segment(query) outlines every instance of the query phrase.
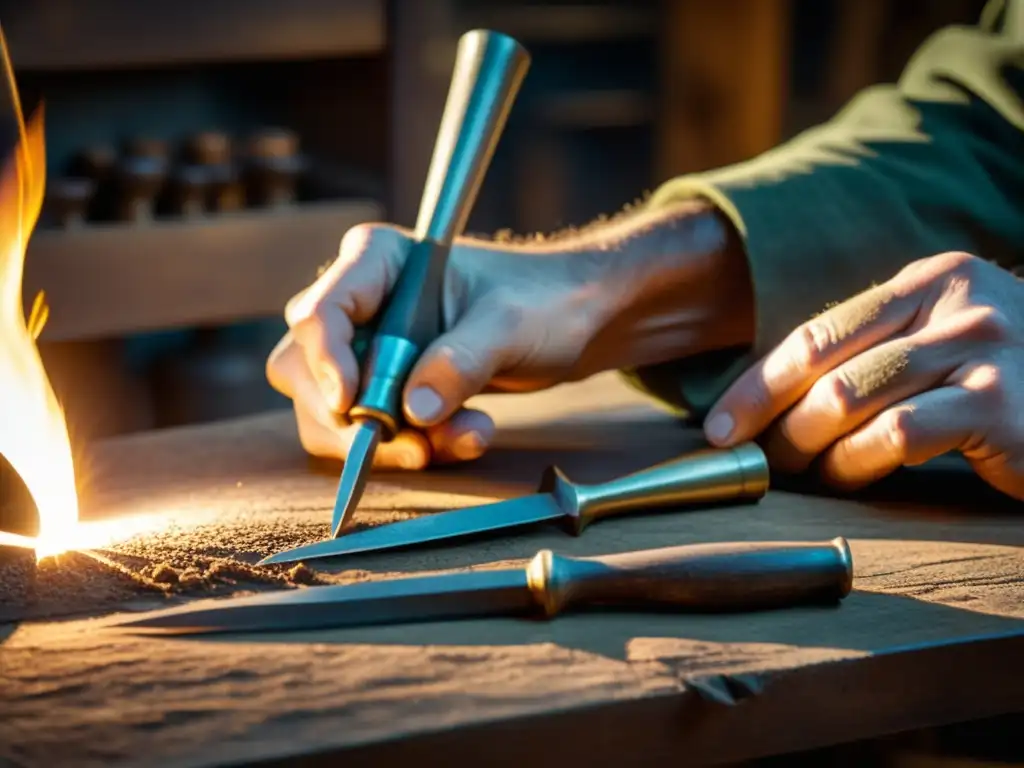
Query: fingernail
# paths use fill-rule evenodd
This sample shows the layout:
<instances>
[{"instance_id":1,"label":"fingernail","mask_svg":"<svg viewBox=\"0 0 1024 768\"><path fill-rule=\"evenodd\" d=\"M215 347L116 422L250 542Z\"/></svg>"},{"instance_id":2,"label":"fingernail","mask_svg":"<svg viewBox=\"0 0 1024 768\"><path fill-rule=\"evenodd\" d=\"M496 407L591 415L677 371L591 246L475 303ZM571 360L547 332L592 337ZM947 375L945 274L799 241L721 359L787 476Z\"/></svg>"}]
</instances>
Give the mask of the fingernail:
<instances>
[{"instance_id":1,"label":"fingernail","mask_svg":"<svg viewBox=\"0 0 1024 768\"><path fill-rule=\"evenodd\" d=\"M415 420L426 423L432 421L442 412L443 402L439 395L432 389L428 387L418 387L408 395L407 408Z\"/></svg>"},{"instance_id":2,"label":"fingernail","mask_svg":"<svg viewBox=\"0 0 1024 768\"><path fill-rule=\"evenodd\" d=\"M705 434L713 443L723 443L727 441L735 428L734 420L731 415L725 412L721 412L711 417L705 424Z\"/></svg>"},{"instance_id":3,"label":"fingernail","mask_svg":"<svg viewBox=\"0 0 1024 768\"><path fill-rule=\"evenodd\" d=\"M470 431L459 436L453 443L451 447L452 453L458 458L464 460L469 460L477 458L482 455L487 446L484 437L477 431Z\"/></svg>"},{"instance_id":4,"label":"fingernail","mask_svg":"<svg viewBox=\"0 0 1024 768\"><path fill-rule=\"evenodd\" d=\"M340 406L340 386L337 375L331 367L325 364L321 368L320 375L318 378L321 389L328 406L332 411L336 411Z\"/></svg>"}]
</instances>

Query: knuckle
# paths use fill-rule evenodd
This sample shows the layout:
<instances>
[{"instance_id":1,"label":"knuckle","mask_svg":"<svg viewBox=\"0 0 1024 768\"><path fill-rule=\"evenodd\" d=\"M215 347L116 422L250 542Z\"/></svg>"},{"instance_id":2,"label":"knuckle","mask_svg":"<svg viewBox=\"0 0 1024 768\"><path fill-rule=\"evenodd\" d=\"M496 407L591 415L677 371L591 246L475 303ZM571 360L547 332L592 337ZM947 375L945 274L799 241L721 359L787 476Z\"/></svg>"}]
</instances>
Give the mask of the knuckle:
<instances>
[{"instance_id":1,"label":"knuckle","mask_svg":"<svg viewBox=\"0 0 1024 768\"><path fill-rule=\"evenodd\" d=\"M307 288L293 295L285 304L284 316L287 326L291 328L298 324L309 315L310 307L314 302L309 300L311 289Z\"/></svg>"},{"instance_id":2,"label":"knuckle","mask_svg":"<svg viewBox=\"0 0 1024 768\"><path fill-rule=\"evenodd\" d=\"M481 350L458 339L453 339L445 347L442 353L448 364L448 368L458 381L465 383L475 379L486 368L484 355Z\"/></svg>"},{"instance_id":3,"label":"knuckle","mask_svg":"<svg viewBox=\"0 0 1024 768\"><path fill-rule=\"evenodd\" d=\"M812 369L824 364L834 346L836 334L827 321L815 320L804 325L796 332L791 345L791 353L794 364L805 369Z\"/></svg>"},{"instance_id":4,"label":"knuckle","mask_svg":"<svg viewBox=\"0 0 1024 768\"><path fill-rule=\"evenodd\" d=\"M361 223L350 228L343 236L339 246L338 257L326 274L331 274L334 282L338 282L357 265L369 263L380 263L388 274L398 271L405 258L407 251L406 245L409 239L405 232L391 225L375 223Z\"/></svg>"},{"instance_id":5,"label":"knuckle","mask_svg":"<svg viewBox=\"0 0 1024 768\"><path fill-rule=\"evenodd\" d=\"M947 285L959 288L962 291L968 292L975 288L978 282L994 269L993 265L984 259L965 252L952 252L939 255L940 277Z\"/></svg>"},{"instance_id":6,"label":"knuckle","mask_svg":"<svg viewBox=\"0 0 1024 768\"><path fill-rule=\"evenodd\" d=\"M295 322L289 326L297 343L309 350L321 350L325 348L327 333L327 324L323 316L322 302L318 302L297 318Z\"/></svg>"},{"instance_id":7,"label":"knuckle","mask_svg":"<svg viewBox=\"0 0 1024 768\"><path fill-rule=\"evenodd\" d=\"M295 378L296 356L302 354L297 348L290 331L278 343L267 358L265 365L265 375L272 388L285 395L291 397Z\"/></svg>"},{"instance_id":8,"label":"knuckle","mask_svg":"<svg viewBox=\"0 0 1024 768\"><path fill-rule=\"evenodd\" d=\"M1009 340L1015 333L1014 325L1005 312L990 304L985 304L972 310L964 332L973 340L995 342L1004 342Z\"/></svg>"},{"instance_id":9,"label":"knuckle","mask_svg":"<svg viewBox=\"0 0 1024 768\"><path fill-rule=\"evenodd\" d=\"M978 257L968 252L960 251L951 251L938 254L934 258L941 271L948 272L957 272L963 274L973 274L984 261Z\"/></svg>"},{"instance_id":10,"label":"knuckle","mask_svg":"<svg viewBox=\"0 0 1024 768\"><path fill-rule=\"evenodd\" d=\"M347 262L357 259L367 250L374 239L375 234L379 231L380 225L361 223L353 226L346 231L339 244L338 255L339 261Z\"/></svg>"},{"instance_id":11,"label":"knuckle","mask_svg":"<svg viewBox=\"0 0 1024 768\"><path fill-rule=\"evenodd\" d=\"M888 411L882 418L881 431L884 448L893 456L902 457L907 456L915 422L915 414L912 408L896 408Z\"/></svg>"},{"instance_id":12,"label":"knuckle","mask_svg":"<svg viewBox=\"0 0 1024 768\"><path fill-rule=\"evenodd\" d=\"M904 277L921 286L947 283L951 280L961 282L972 277L980 266L984 264L983 260L967 252L961 251L948 251L917 259L907 264L899 274Z\"/></svg>"},{"instance_id":13,"label":"knuckle","mask_svg":"<svg viewBox=\"0 0 1024 768\"><path fill-rule=\"evenodd\" d=\"M813 401L819 404L824 411L840 421L849 417L857 407L858 399L855 393L855 388L842 375L834 374L818 380L812 388L811 396Z\"/></svg>"},{"instance_id":14,"label":"knuckle","mask_svg":"<svg viewBox=\"0 0 1024 768\"><path fill-rule=\"evenodd\" d=\"M1004 374L998 365L990 363L979 366L973 370L964 382L965 387L979 395L983 402L991 406L1000 407L1007 404L1012 393Z\"/></svg>"},{"instance_id":15,"label":"knuckle","mask_svg":"<svg viewBox=\"0 0 1024 768\"><path fill-rule=\"evenodd\" d=\"M293 329L319 319L330 296L331 285L318 281L291 298L286 305L284 314L286 323L289 328Z\"/></svg>"}]
</instances>

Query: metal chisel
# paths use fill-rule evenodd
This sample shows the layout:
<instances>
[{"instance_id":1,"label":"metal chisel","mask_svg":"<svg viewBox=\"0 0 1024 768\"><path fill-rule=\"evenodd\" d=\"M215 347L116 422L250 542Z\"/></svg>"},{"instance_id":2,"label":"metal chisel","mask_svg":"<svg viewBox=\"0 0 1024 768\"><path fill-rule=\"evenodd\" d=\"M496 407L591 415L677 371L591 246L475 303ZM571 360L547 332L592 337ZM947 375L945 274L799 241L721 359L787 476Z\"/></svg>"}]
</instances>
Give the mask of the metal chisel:
<instances>
[{"instance_id":1,"label":"metal chisel","mask_svg":"<svg viewBox=\"0 0 1024 768\"><path fill-rule=\"evenodd\" d=\"M314 560L460 538L548 521L562 521L572 534L579 535L590 522L601 518L654 508L760 499L767 491L770 473L766 456L756 444L749 443L730 449L705 449L694 451L650 468L603 483L589 485L574 483L555 466L545 470L537 494L488 504L426 515L407 521L382 525L278 553L261 561L260 565Z\"/></svg>"},{"instance_id":2,"label":"metal chisel","mask_svg":"<svg viewBox=\"0 0 1024 768\"><path fill-rule=\"evenodd\" d=\"M379 441L392 439L402 423L402 395L405 381L418 357L442 332L442 302L445 271L452 241L463 230L512 105L531 61L527 51L514 39L492 31L474 30L460 37L453 76L420 206L411 249L381 316L362 376L361 393L347 415L358 427L343 468L332 518L332 535L338 537L349 524L362 495Z\"/></svg>"},{"instance_id":3,"label":"metal chisel","mask_svg":"<svg viewBox=\"0 0 1024 768\"><path fill-rule=\"evenodd\" d=\"M204 634L213 633L310 630L488 616L541 614L551 618L568 609L599 606L631 610L654 608L707 612L753 611L837 602L850 593L853 577L852 555L846 540L840 537L828 542L756 542L700 544L585 558L560 556L542 549L525 568L480 570L319 587L235 599L205 600L188 606L152 613L114 624L111 628L151 634Z\"/></svg>"}]
</instances>

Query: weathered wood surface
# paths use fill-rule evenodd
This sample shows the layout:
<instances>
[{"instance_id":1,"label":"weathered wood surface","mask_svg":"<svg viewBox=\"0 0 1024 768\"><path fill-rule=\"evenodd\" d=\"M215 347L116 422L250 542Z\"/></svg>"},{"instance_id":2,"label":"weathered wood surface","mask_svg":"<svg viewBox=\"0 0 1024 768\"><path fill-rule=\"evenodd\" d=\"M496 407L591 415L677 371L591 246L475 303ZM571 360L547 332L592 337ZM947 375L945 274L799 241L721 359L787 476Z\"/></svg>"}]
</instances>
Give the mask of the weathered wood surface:
<instances>
[{"instance_id":1,"label":"weathered wood surface","mask_svg":"<svg viewBox=\"0 0 1024 768\"><path fill-rule=\"evenodd\" d=\"M576 758L593 765L711 764L1024 709L1024 602L1024 532L1013 504L1001 505L966 474L944 479L925 471L927 502L833 499L773 490L759 505L639 516L597 523L576 539L549 528L464 545L352 558L321 578L335 580L521 560L545 545L573 554L597 554L696 541L849 537L856 561L855 591L839 609L805 609L736 616L574 615L548 622L501 619L211 640L118 638L96 631L110 605L88 618L0 624L0 759L28 765L218 765L317 756L357 765L413 760L418 764L549 765ZM195 549L252 561L282 544L316 539L326 531L337 474L312 467L298 444L290 414L277 414L230 424L152 434L108 444L94 455L88 516L115 516L138 511L175 512L181 526L163 537ZM379 474L369 489L360 518L369 523L526 492L551 460L582 480L611 477L694 446L700 439L606 376L541 395L480 400L500 420L502 446L476 465L417 474ZM122 609L148 608L154 601L134 593ZM890 492L915 485L910 475ZM983 501L958 505L958 496Z\"/></svg>"}]
</instances>

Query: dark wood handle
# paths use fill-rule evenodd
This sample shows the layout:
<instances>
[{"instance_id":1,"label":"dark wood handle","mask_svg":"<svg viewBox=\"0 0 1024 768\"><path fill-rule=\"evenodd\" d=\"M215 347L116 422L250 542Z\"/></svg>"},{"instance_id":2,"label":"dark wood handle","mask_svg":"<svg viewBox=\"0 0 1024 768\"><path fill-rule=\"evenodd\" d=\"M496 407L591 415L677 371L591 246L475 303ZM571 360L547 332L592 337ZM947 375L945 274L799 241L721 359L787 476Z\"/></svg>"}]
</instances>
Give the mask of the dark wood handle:
<instances>
[{"instance_id":1,"label":"dark wood handle","mask_svg":"<svg viewBox=\"0 0 1024 768\"><path fill-rule=\"evenodd\" d=\"M756 542L697 544L589 558L560 557L547 550L540 551L528 567L529 584L534 596L550 617L568 608L592 605L627 607L655 606L705 612L759 610L842 600L852 589L853 569L852 556L845 538L839 537L829 542Z\"/></svg>"}]
</instances>

